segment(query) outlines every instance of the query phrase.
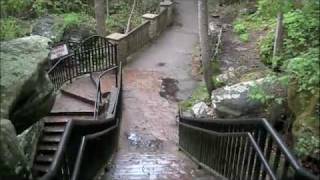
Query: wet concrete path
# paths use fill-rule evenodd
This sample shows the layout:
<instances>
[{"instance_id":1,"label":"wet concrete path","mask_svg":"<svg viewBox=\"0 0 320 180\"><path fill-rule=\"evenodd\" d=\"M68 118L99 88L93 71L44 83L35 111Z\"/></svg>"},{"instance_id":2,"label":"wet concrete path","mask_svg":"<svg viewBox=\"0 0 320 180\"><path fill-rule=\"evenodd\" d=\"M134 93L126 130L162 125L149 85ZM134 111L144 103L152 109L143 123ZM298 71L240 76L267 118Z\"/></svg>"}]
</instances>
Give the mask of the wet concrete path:
<instances>
[{"instance_id":1,"label":"wet concrete path","mask_svg":"<svg viewBox=\"0 0 320 180\"><path fill-rule=\"evenodd\" d=\"M160 37L147 47L132 57L131 61L124 69L123 115L120 134L119 149L109 172L105 175L104 179L117 179L121 180L134 179L213 179L207 172L197 169L197 165L195 164L181 152L178 151L178 127L176 121L176 117L178 110L178 101L187 98L198 83L192 80L191 73L191 57L193 48L197 41L197 23L196 0L176 0L177 15L174 25L166 30Z\"/></svg>"}]
</instances>

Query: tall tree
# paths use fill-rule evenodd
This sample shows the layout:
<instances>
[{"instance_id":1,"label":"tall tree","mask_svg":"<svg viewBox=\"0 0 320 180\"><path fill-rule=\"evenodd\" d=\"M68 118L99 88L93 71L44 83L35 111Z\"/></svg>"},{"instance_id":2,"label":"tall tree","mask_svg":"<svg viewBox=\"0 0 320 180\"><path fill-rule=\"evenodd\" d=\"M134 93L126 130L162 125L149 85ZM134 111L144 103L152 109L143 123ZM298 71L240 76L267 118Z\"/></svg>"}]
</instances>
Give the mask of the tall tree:
<instances>
[{"instance_id":1,"label":"tall tree","mask_svg":"<svg viewBox=\"0 0 320 180\"><path fill-rule=\"evenodd\" d=\"M134 0L132 6L131 12L129 16L126 29L125 34L129 33L131 26L130 28L131 24L131 20L134 13L135 8L136 4L136 0Z\"/></svg>"},{"instance_id":2,"label":"tall tree","mask_svg":"<svg viewBox=\"0 0 320 180\"><path fill-rule=\"evenodd\" d=\"M95 0L95 8L96 24L96 30L98 34L98 35L103 36L107 35L106 34L106 4L105 0Z\"/></svg>"},{"instance_id":3,"label":"tall tree","mask_svg":"<svg viewBox=\"0 0 320 180\"><path fill-rule=\"evenodd\" d=\"M209 53L208 34L208 11L207 0L198 0L198 16L199 34L201 53L201 59L203 67L204 77L204 78L209 95L211 95L211 91L214 89L214 85L212 79L212 70L211 63L209 57Z\"/></svg>"}]
</instances>

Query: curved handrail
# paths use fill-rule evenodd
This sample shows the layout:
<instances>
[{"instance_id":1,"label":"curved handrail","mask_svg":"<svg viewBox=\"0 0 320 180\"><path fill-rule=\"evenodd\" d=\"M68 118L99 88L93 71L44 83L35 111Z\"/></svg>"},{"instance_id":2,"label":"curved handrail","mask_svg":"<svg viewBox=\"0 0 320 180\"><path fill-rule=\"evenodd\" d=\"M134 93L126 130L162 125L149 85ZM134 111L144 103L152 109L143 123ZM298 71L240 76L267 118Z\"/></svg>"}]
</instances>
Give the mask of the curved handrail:
<instances>
[{"instance_id":1,"label":"curved handrail","mask_svg":"<svg viewBox=\"0 0 320 180\"><path fill-rule=\"evenodd\" d=\"M267 135L271 139L268 146L272 146L273 141L277 147L277 151L283 155L288 166L290 165L296 173L296 176L302 177L308 179L317 179L317 177L308 172L301 166L281 139L277 132L271 126L266 119L214 119L214 120L206 118L197 119L195 118L182 116L181 110L179 113L179 124L185 126L186 124L194 128L196 127L198 131L217 131L220 133L229 133L233 134L242 133L246 133L253 134L257 140L260 132L262 135L260 142L261 144L252 144L253 148L256 145L259 147L264 149L267 144ZM267 163L266 159L261 159L263 165L266 161ZM260 157L260 150L255 149ZM272 147L269 147L270 152Z\"/></svg>"},{"instance_id":2,"label":"curved handrail","mask_svg":"<svg viewBox=\"0 0 320 180\"><path fill-rule=\"evenodd\" d=\"M62 160L66 151L67 147L71 140L71 136L74 129L85 128L85 134L89 134L100 131L105 129L105 127L110 127L113 123L115 121L118 104L119 99L121 95L122 83L122 66L121 61L118 66L117 55L117 44L114 45L107 41L108 45L108 53L110 52L110 46L112 46L112 55L108 54L106 58L112 59L108 62L102 64L106 66L106 70L102 72L99 76L99 85L97 91L97 97L101 95L101 87L100 82L103 75L112 70L117 70L116 77L116 83L117 91L115 92L116 96L113 106L108 107L111 113L106 119L95 120L96 113L92 120L83 120L71 119L67 124L65 131L61 140L59 144L58 149L54 157L54 159L48 171L45 175L40 178L42 180L49 180L53 179L57 176L62 164ZM57 69L61 64L66 63L69 65L75 62L70 62L70 60L75 60L75 54L71 54L62 58L54 65L51 68L48 72L49 75ZM89 72L82 71L86 73L73 73L78 70L72 70L72 76L70 70L61 73L65 73L69 76L65 80L69 79L89 73ZM93 36L83 40L82 44L85 44L89 40L93 38L102 38L106 40L106 38L98 36ZM100 98L95 101L95 111L99 111L99 108L97 108L100 102ZM60 88L64 82L61 85L61 80L56 89ZM92 68L93 70L97 70L97 68ZM81 47L79 44L78 51ZM120 79L120 81L117 80Z\"/></svg>"},{"instance_id":3,"label":"curved handrail","mask_svg":"<svg viewBox=\"0 0 320 180\"><path fill-rule=\"evenodd\" d=\"M66 82L76 77L81 76L85 74L106 70L118 65L117 58L117 45L110 42L107 38L96 35L93 35L83 40L78 44L74 48L72 53L59 59L48 71L49 77L52 81L55 86L56 91ZM90 47L90 49L87 48Z\"/></svg>"}]
</instances>

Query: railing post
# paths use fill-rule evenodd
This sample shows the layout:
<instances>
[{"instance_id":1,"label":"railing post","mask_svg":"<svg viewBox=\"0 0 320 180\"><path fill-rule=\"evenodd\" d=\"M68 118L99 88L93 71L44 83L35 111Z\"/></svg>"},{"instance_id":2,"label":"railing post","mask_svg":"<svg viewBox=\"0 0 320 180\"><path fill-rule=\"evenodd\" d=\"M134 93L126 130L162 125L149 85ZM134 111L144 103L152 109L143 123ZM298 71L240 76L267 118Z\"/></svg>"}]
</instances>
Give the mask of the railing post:
<instances>
[{"instance_id":1,"label":"railing post","mask_svg":"<svg viewBox=\"0 0 320 180\"><path fill-rule=\"evenodd\" d=\"M126 63L126 58L128 55L128 43L126 37L125 39L126 35L125 34L115 33L108 35L107 38L111 43L115 45L116 43L119 50L117 52L117 61L118 59L117 65L120 62Z\"/></svg>"}]
</instances>

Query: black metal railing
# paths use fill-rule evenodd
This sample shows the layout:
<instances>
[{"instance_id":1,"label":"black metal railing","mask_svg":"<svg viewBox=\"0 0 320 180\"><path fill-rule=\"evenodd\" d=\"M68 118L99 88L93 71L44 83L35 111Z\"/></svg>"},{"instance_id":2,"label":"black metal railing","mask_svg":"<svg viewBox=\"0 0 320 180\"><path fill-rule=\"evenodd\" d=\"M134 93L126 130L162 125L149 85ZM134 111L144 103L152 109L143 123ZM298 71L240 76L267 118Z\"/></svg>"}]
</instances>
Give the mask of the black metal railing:
<instances>
[{"instance_id":1,"label":"black metal railing","mask_svg":"<svg viewBox=\"0 0 320 180\"><path fill-rule=\"evenodd\" d=\"M117 78L115 91L111 93L109 105L105 111L108 112L107 117L100 119L83 120L71 119L68 123L53 162L49 171L40 180L62 180L93 179L94 175L96 175L99 169L108 161L115 150L119 131L119 127L121 116L122 79L122 66L120 62L120 66L109 69L112 70L117 70ZM88 161L89 158L91 163L83 163ZM109 72L107 70L103 73Z\"/></svg>"},{"instance_id":2,"label":"black metal railing","mask_svg":"<svg viewBox=\"0 0 320 180\"><path fill-rule=\"evenodd\" d=\"M117 45L112 44L102 37L97 36L93 36L76 45L71 54L60 59L56 64L52 66L48 73L50 78L53 83L56 90L60 89L65 82L70 81L75 77L94 72L101 72L97 84L96 98L95 102L93 119L83 120L72 119L68 122L53 161L47 173L39 179L46 180L56 180L83 179L82 175L84 172L86 177L91 176L102 166L102 161L92 161L87 168L89 170L83 170L83 166L87 165L82 163L83 160L89 157L87 151L91 152L91 145L95 143L94 147L102 153L107 153L100 159L107 160L115 146L115 132L118 132L121 115L121 105L120 101L122 90L122 66L117 59ZM102 118L98 118L102 102L101 77L110 71L114 71L116 80L115 83L115 91L111 93L111 97L107 109L103 109L107 114Z\"/></svg>"},{"instance_id":3,"label":"black metal railing","mask_svg":"<svg viewBox=\"0 0 320 180\"><path fill-rule=\"evenodd\" d=\"M251 179L256 180L263 179L295 179L314 180L318 178L304 170L301 166L269 123L264 119L246 119L242 120L222 119L197 119L179 116L179 147L201 166L209 170L221 178L232 179Z\"/></svg>"},{"instance_id":4,"label":"black metal railing","mask_svg":"<svg viewBox=\"0 0 320 180\"><path fill-rule=\"evenodd\" d=\"M103 71L111 68L118 65L117 58L117 45L109 42L106 38L98 36L91 36L80 43L74 47L72 53L60 59L52 66L48 72L50 78L53 83L56 90L60 88L65 82L70 81L74 78L88 73Z\"/></svg>"}]
</instances>

